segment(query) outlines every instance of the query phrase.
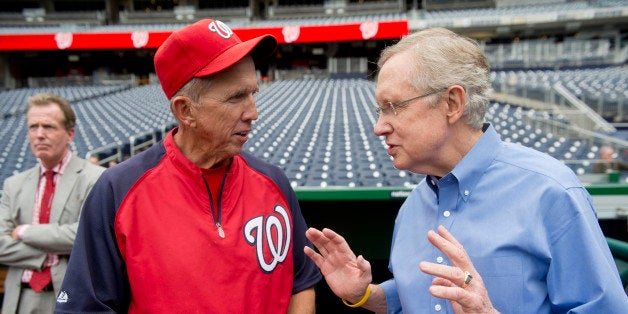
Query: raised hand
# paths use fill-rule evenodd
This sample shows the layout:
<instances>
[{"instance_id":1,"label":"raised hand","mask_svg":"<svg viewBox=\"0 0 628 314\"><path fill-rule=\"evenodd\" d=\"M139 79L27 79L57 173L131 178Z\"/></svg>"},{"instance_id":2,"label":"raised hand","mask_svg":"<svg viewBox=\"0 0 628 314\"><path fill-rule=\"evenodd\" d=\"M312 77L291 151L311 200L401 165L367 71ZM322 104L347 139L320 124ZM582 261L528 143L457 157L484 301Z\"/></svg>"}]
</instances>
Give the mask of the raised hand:
<instances>
[{"instance_id":1,"label":"raised hand","mask_svg":"<svg viewBox=\"0 0 628 314\"><path fill-rule=\"evenodd\" d=\"M429 289L430 294L438 298L448 299L456 313L496 313L489 298L488 293L481 277L474 267L471 260L463 247L445 227L439 225L437 233L431 230L427 234L429 242L446 255L452 261L453 266L442 265L428 262L421 262L419 266L421 270L425 273L435 276Z\"/></svg>"},{"instance_id":2,"label":"raised hand","mask_svg":"<svg viewBox=\"0 0 628 314\"><path fill-rule=\"evenodd\" d=\"M368 286L372 280L371 268L370 263L361 256L356 257L344 238L330 229L325 228L321 231L311 228L306 231L306 236L314 245L318 249L319 253L308 247L304 247L305 254L314 261L323 274L328 285L337 296L351 302L356 302L362 298Z\"/></svg>"}]
</instances>

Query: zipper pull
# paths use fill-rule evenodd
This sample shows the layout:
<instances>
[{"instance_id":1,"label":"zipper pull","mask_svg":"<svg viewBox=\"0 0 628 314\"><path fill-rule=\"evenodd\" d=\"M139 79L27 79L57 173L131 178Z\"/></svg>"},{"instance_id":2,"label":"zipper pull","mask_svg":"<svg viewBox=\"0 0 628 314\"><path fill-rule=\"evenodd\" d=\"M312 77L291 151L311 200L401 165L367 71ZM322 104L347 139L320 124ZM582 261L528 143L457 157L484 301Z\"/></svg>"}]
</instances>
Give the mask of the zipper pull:
<instances>
[{"instance_id":1,"label":"zipper pull","mask_svg":"<svg viewBox=\"0 0 628 314\"><path fill-rule=\"evenodd\" d=\"M225 238L225 233L220 223L216 223L216 226L218 230L218 234L221 238Z\"/></svg>"}]
</instances>

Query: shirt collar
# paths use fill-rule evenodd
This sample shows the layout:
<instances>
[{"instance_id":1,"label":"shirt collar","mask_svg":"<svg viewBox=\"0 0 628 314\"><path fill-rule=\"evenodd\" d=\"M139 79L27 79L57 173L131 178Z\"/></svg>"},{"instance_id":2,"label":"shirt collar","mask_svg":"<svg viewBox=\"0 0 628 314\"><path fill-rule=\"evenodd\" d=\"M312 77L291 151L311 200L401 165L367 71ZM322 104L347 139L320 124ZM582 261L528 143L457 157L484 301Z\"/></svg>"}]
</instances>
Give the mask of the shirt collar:
<instances>
[{"instance_id":1,"label":"shirt collar","mask_svg":"<svg viewBox=\"0 0 628 314\"><path fill-rule=\"evenodd\" d=\"M200 178L200 173L204 170L198 166L188 159L179 148L176 143L174 139L175 134L178 132L179 128L175 127L168 133L163 142L166 150L166 153L175 165L182 171L191 175L199 175L198 177ZM233 168L232 166L229 166L225 172L230 173ZM235 158L232 158L232 161L228 164L231 165L235 162Z\"/></svg>"},{"instance_id":2,"label":"shirt collar","mask_svg":"<svg viewBox=\"0 0 628 314\"><path fill-rule=\"evenodd\" d=\"M459 192L462 198L466 201L473 191L478 182L489 166L492 164L498 153L498 147L501 140L499 136L492 125L485 123L483 127L484 133L472 148L446 177L452 175L458 182ZM434 176L429 175L425 178L429 187L437 194L438 189L438 178Z\"/></svg>"},{"instance_id":3,"label":"shirt collar","mask_svg":"<svg viewBox=\"0 0 628 314\"><path fill-rule=\"evenodd\" d=\"M49 169L45 168L41 163L40 166L40 176L44 175L45 171L49 170L53 170L56 174L63 175L64 172L72 155L72 153L68 150L66 154L59 164L58 164L51 169Z\"/></svg>"}]
</instances>

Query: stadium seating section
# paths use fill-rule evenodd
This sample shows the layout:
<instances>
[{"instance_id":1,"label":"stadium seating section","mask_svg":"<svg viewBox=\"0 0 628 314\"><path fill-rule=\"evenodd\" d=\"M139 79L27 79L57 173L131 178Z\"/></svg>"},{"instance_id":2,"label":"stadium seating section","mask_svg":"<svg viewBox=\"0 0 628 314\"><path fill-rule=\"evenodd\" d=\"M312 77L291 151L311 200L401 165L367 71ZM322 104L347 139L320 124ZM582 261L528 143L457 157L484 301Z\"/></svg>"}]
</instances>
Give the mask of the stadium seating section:
<instances>
[{"instance_id":1,"label":"stadium seating section","mask_svg":"<svg viewBox=\"0 0 628 314\"><path fill-rule=\"evenodd\" d=\"M256 95L260 119L256 121L245 150L283 168L289 177L294 187L330 187L335 186L398 187L411 186L419 182L422 176L395 169L386 151L383 139L375 136L372 130L377 118L375 113L374 82L362 79L299 79L273 82ZM82 156L100 147L115 143L128 145L132 136L148 131L155 132L167 130L175 124L166 99L158 84L134 87L122 85L105 87L101 86L61 87L44 89L66 97L72 102L77 115L76 133L71 149ZM527 116L540 114L534 110L494 101L489 104L487 118L505 140L528 146L547 153L563 161L577 173L582 175L590 172L593 160L597 159L599 143L554 133L542 125L528 122ZM0 181L37 163L30 151L25 124L24 107L28 96L43 89L27 88L0 92L2 120L0 126ZM566 79L571 88L581 89L580 96L599 95L606 97L621 97L627 82L626 72L618 71L618 75L608 75L616 70L593 70L579 73L548 71L495 73L494 81L516 74L518 81L542 85L554 79ZM569 125L569 120L564 117L543 112L547 119Z\"/></svg>"}]
</instances>

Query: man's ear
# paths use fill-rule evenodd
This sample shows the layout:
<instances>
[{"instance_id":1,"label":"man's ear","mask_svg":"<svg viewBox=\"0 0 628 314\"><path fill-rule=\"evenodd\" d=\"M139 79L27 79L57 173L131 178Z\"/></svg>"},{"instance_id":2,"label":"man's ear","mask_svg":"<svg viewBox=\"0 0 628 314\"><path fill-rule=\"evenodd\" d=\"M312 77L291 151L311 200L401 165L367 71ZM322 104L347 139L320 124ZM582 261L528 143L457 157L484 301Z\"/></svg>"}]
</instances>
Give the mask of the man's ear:
<instances>
[{"instance_id":1,"label":"man's ear","mask_svg":"<svg viewBox=\"0 0 628 314\"><path fill-rule=\"evenodd\" d=\"M466 105L467 97L465 89L459 85L453 85L448 88L446 92L447 112L448 120L452 125L459 120L462 116L464 112Z\"/></svg>"},{"instance_id":2,"label":"man's ear","mask_svg":"<svg viewBox=\"0 0 628 314\"><path fill-rule=\"evenodd\" d=\"M194 104L191 99L185 96L176 96L171 102L171 110L176 119L185 127L191 127L195 122L194 107L193 109Z\"/></svg>"}]
</instances>

